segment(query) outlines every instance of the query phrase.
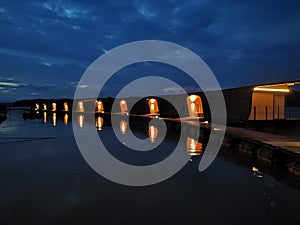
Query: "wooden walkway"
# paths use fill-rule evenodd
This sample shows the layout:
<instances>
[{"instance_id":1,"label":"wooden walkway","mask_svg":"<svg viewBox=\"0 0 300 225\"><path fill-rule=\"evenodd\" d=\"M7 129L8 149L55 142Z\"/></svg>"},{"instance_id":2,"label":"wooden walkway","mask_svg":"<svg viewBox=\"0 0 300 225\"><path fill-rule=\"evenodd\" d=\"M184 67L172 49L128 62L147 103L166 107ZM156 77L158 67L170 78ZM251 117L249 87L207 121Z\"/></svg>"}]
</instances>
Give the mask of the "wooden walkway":
<instances>
[{"instance_id":1,"label":"wooden walkway","mask_svg":"<svg viewBox=\"0 0 300 225\"><path fill-rule=\"evenodd\" d=\"M279 135L263 132L253 130L244 128L226 126L226 135L228 135L239 139L246 140L256 143L270 146L275 148L279 148L284 151L292 153L300 156L300 134L298 138L293 138L286 136ZM180 123L180 122L194 126L199 126L199 123L201 128L209 129L211 125L208 123L203 122L199 122L199 118L166 118L158 117L166 121L176 122ZM130 115L133 116L138 116L146 118L158 118L153 115Z\"/></svg>"},{"instance_id":2,"label":"wooden walkway","mask_svg":"<svg viewBox=\"0 0 300 225\"><path fill-rule=\"evenodd\" d=\"M237 137L250 140L256 142L272 146L276 148L280 148L287 151L294 153L300 156L300 137L298 138L292 138L285 136L262 132L243 128L230 127L226 127L226 133L231 136Z\"/></svg>"}]
</instances>

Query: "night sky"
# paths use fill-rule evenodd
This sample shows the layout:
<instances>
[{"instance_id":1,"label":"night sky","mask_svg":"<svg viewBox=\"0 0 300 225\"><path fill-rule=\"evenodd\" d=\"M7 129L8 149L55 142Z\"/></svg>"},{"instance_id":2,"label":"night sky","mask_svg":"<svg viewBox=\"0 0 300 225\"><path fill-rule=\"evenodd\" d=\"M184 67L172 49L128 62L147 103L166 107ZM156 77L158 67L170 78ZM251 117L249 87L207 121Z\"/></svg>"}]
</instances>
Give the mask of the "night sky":
<instances>
[{"instance_id":1,"label":"night sky","mask_svg":"<svg viewBox=\"0 0 300 225\"><path fill-rule=\"evenodd\" d=\"M265 0L231 1L215 0L209 1L203 0L184 1L180 0L138 1L66 1L0 0L0 101L4 102L22 99L72 97L76 86L86 68L98 57L107 51L125 43L141 40L161 40L173 42L188 48L197 54L205 61L215 74L222 88L227 88L300 79L300 1L291 1L285 0L275 1ZM193 88L193 84L174 68L168 68L161 64L136 65L123 70L107 86L103 92L103 96L114 96L119 88L128 82L142 76L149 75L156 75L170 77L188 90Z\"/></svg>"}]
</instances>

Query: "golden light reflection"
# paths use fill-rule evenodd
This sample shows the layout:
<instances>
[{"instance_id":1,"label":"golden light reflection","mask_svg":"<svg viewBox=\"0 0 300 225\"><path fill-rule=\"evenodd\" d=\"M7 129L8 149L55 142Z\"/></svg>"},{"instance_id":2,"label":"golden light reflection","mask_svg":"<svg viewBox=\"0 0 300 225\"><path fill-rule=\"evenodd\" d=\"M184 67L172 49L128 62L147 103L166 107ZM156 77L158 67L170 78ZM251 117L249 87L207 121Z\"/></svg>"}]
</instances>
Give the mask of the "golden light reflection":
<instances>
[{"instance_id":1,"label":"golden light reflection","mask_svg":"<svg viewBox=\"0 0 300 225\"><path fill-rule=\"evenodd\" d=\"M66 101L64 104L64 111L69 111L68 105Z\"/></svg>"},{"instance_id":2,"label":"golden light reflection","mask_svg":"<svg viewBox=\"0 0 300 225\"><path fill-rule=\"evenodd\" d=\"M43 110L46 111L47 111L47 106L44 102L43 106Z\"/></svg>"},{"instance_id":3,"label":"golden light reflection","mask_svg":"<svg viewBox=\"0 0 300 225\"><path fill-rule=\"evenodd\" d=\"M103 118L100 116L99 115L96 119L96 127L98 131L102 130L103 126L103 122L104 122Z\"/></svg>"},{"instance_id":4,"label":"golden light reflection","mask_svg":"<svg viewBox=\"0 0 300 225\"><path fill-rule=\"evenodd\" d=\"M80 114L82 115L78 115L78 123L80 128L82 128L84 124L84 115Z\"/></svg>"},{"instance_id":5,"label":"golden light reflection","mask_svg":"<svg viewBox=\"0 0 300 225\"><path fill-rule=\"evenodd\" d=\"M52 118L53 127L54 126L56 126L57 116L56 118L56 113L53 113Z\"/></svg>"},{"instance_id":6,"label":"golden light reflection","mask_svg":"<svg viewBox=\"0 0 300 225\"><path fill-rule=\"evenodd\" d=\"M121 120L120 123L120 130L123 135L125 135L127 131L128 125L127 121L123 120Z\"/></svg>"},{"instance_id":7,"label":"golden light reflection","mask_svg":"<svg viewBox=\"0 0 300 225\"><path fill-rule=\"evenodd\" d=\"M158 128L154 126L149 126L148 129L148 135L150 139L151 143L155 143L156 140L158 135Z\"/></svg>"},{"instance_id":8,"label":"golden light reflection","mask_svg":"<svg viewBox=\"0 0 300 225\"><path fill-rule=\"evenodd\" d=\"M43 120L46 125L47 122L47 113L45 111L43 115Z\"/></svg>"},{"instance_id":9,"label":"golden light reflection","mask_svg":"<svg viewBox=\"0 0 300 225\"><path fill-rule=\"evenodd\" d=\"M56 111L57 110L56 105L56 103L52 103L52 111Z\"/></svg>"},{"instance_id":10,"label":"golden light reflection","mask_svg":"<svg viewBox=\"0 0 300 225\"><path fill-rule=\"evenodd\" d=\"M261 172L260 173L259 169L253 166L252 168L253 176L256 176L258 178L263 178L263 176Z\"/></svg>"},{"instance_id":11,"label":"golden light reflection","mask_svg":"<svg viewBox=\"0 0 300 225\"><path fill-rule=\"evenodd\" d=\"M187 150L188 155L191 156L200 156L202 152L202 143L195 139L188 137L187 140L186 144Z\"/></svg>"},{"instance_id":12,"label":"golden light reflection","mask_svg":"<svg viewBox=\"0 0 300 225\"><path fill-rule=\"evenodd\" d=\"M77 104L77 111L82 112L84 112L84 105L82 101L79 101Z\"/></svg>"},{"instance_id":13,"label":"golden light reflection","mask_svg":"<svg viewBox=\"0 0 300 225\"><path fill-rule=\"evenodd\" d=\"M64 124L67 125L68 123L68 114L65 114L64 117Z\"/></svg>"},{"instance_id":14,"label":"golden light reflection","mask_svg":"<svg viewBox=\"0 0 300 225\"><path fill-rule=\"evenodd\" d=\"M96 102L96 112L99 112L103 113L104 112L104 108L103 103L99 100L97 101Z\"/></svg>"}]
</instances>

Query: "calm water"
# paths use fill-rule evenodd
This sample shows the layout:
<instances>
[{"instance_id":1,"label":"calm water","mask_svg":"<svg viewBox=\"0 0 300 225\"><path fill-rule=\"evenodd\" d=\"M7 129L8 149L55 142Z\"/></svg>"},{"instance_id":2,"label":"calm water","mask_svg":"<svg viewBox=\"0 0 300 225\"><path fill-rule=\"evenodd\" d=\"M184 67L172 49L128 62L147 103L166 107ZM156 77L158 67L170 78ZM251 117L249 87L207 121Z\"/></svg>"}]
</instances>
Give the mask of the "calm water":
<instances>
[{"instance_id":1,"label":"calm water","mask_svg":"<svg viewBox=\"0 0 300 225\"><path fill-rule=\"evenodd\" d=\"M200 173L197 169L201 156L194 156L181 171L171 178L159 184L142 187L133 187L116 184L103 178L92 170L83 159L76 145L72 131L72 124L63 117L57 116L55 121L50 117L23 121L21 111L10 111L7 120L0 125L0 224L123 224L252 224L299 224L300 193L298 187L298 183L284 173L276 172L276 168L270 168L245 156L235 153L224 147L212 165L205 171ZM164 159L176 145L176 132L168 134L167 138L154 153L133 154L122 144L114 139L112 128L107 125L107 121L97 120L100 138L107 141L113 155L129 163L136 164L149 164ZM150 128L141 126L135 133L139 137L149 139L149 143L157 141L155 127ZM187 148L192 143L195 148L190 154L198 155L202 145L195 140L187 140ZM259 168L261 176L253 175L252 166ZM120 133L129 126L120 122ZM84 122L80 117L78 122L84 126Z\"/></svg>"}]
</instances>

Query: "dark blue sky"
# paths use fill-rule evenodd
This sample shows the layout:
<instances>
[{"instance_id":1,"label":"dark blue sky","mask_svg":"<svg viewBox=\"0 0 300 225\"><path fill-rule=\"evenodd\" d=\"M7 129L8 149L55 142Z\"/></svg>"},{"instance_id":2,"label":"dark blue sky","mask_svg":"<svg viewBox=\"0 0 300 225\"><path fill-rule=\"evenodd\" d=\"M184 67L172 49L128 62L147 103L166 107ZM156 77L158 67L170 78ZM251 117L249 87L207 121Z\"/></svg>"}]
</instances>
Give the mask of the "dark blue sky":
<instances>
[{"instance_id":1,"label":"dark blue sky","mask_svg":"<svg viewBox=\"0 0 300 225\"><path fill-rule=\"evenodd\" d=\"M300 2L284 0L276 1L255 0L243 1L203 0L184 1L180 0L138 1L66 1L0 0L0 101L10 101L25 98L35 98L72 97L77 83L88 65L106 51L118 46L132 41L153 39L173 42L188 48L196 53L205 61L215 74L222 88L228 88L256 84L300 79ZM104 95L114 95L116 90L129 81L127 75L132 79L143 75L143 69L132 71L120 77L104 90ZM193 86L180 74L173 70L161 69L166 72L166 77L173 76L175 81L188 89ZM144 71L158 71L157 65L153 65L150 70L144 67Z\"/></svg>"}]
</instances>

